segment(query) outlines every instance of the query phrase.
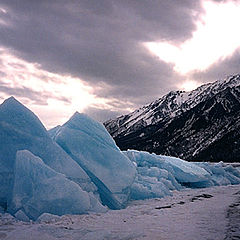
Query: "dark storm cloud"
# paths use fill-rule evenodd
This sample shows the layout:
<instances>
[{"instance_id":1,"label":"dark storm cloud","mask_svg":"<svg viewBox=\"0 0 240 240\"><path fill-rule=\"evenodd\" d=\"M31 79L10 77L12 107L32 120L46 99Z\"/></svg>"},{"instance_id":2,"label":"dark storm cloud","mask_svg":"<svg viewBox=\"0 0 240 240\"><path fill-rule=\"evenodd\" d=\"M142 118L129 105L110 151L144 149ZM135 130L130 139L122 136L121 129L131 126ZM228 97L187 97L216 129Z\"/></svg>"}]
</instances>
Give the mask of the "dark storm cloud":
<instances>
[{"instance_id":1,"label":"dark storm cloud","mask_svg":"<svg viewBox=\"0 0 240 240\"><path fill-rule=\"evenodd\" d=\"M148 41L165 40L178 44L191 37L193 31L196 27L194 23L198 16L203 11L200 5L200 1L184 0L179 1L173 0L164 1L150 0L141 1L135 0L123 0L119 1L103 0L57 1L51 1L41 0L37 1L27 0L1 0L0 6L6 9L7 13L1 14L0 18L7 22L7 25L0 25L0 44L11 49L20 57L32 62L39 62L44 69L60 73L67 73L81 78L92 85L103 82L111 86L103 91L94 93L99 96L110 97L114 96L121 99L125 99L137 105L151 101L170 90L180 77L173 73L172 66L160 61L146 50L140 43Z\"/></svg>"},{"instance_id":2,"label":"dark storm cloud","mask_svg":"<svg viewBox=\"0 0 240 240\"><path fill-rule=\"evenodd\" d=\"M203 82L215 81L221 79L230 75L239 74L240 72L240 49L239 49L235 51L233 55L228 57L213 64L207 69L204 71L195 72L193 75L193 78L199 81L205 83Z\"/></svg>"}]
</instances>

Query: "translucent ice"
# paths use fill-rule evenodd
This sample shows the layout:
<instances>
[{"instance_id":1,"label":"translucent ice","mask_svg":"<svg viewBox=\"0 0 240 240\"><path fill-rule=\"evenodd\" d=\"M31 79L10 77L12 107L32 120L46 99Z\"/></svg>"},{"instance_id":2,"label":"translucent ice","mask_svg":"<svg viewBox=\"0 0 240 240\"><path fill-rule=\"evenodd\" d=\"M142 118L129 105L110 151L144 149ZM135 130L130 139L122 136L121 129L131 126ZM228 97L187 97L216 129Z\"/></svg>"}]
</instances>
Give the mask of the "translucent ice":
<instances>
[{"instance_id":1,"label":"translucent ice","mask_svg":"<svg viewBox=\"0 0 240 240\"><path fill-rule=\"evenodd\" d=\"M236 168L230 165L227 165L221 162L219 163L213 163L202 162L198 163L195 163L199 166L203 168L207 171L208 171L211 176L211 180L214 186L215 185L223 185L236 184L240 184L240 171Z\"/></svg>"},{"instance_id":2,"label":"translucent ice","mask_svg":"<svg viewBox=\"0 0 240 240\"><path fill-rule=\"evenodd\" d=\"M156 167L161 169L165 169L166 170L174 176L178 182L183 183L195 182L208 181L208 180L210 176L208 172L204 169L200 167L193 163L182 160L178 158L158 155L145 152L140 152L133 150L129 150L124 153L133 161L136 162L138 166Z\"/></svg>"},{"instance_id":3,"label":"translucent ice","mask_svg":"<svg viewBox=\"0 0 240 240\"><path fill-rule=\"evenodd\" d=\"M137 200L151 198L159 198L163 197L167 195L171 195L170 188L172 188L171 182L168 182L169 186L163 181L169 181L165 179L158 179L155 177L142 176L141 174L138 174L133 185L132 184L131 193L131 199L133 200Z\"/></svg>"},{"instance_id":4,"label":"translucent ice","mask_svg":"<svg viewBox=\"0 0 240 240\"><path fill-rule=\"evenodd\" d=\"M30 219L36 220L42 213L49 213L58 215L69 214L78 214L86 212L91 208L89 194L84 191L74 182L66 178L64 174L58 173L45 164L40 158L35 156L27 150L17 152L15 168L15 175L13 187L12 200L9 211L13 213L21 209Z\"/></svg>"},{"instance_id":5,"label":"translucent ice","mask_svg":"<svg viewBox=\"0 0 240 240\"><path fill-rule=\"evenodd\" d=\"M95 121L83 114L75 113L68 122L47 132L45 128L37 117L29 110L13 98L8 98L0 107L0 212L9 211L19 219L25 220L32 219L36 220L41 214L43 219L51 218L52 214L61 215L70 213L74 214L90 212L104 212L108 208L101 205L103 204L113 209L118 209L124 207L130 199L140 199L160 197L171 194L171 190L179 190L185 187L205 187L217 185L240 184L240 173L238 169L223 163L214 164L210 163L192 163L177 158L164 156L131 150L121 152L102 124Z\"/></svg>"},{"instance_id":6,"label":"translucent ice","mask_svg":"<svg viewBox=\"0 0 240 240\"><path fill-rule=\"evenodd\" d=\"M240 184L240 173L236 167L222 163L215 164L213 163L194 163L185 161L177 158L157 155L133 150L129 150L123 153L128 156L130 160L134 162L137 167L138 175L132 187L131 199L142 199L146 198L159 197L170 194L167 190L181 189L181 185L184 186L193 188L208 187L218 185Z\"/></svg>"},{"instance_id":7,"label":"translucent ice","mask_svg":"<svg viewBox=\"0 0 240 240\"><path fill-rule=\"evenodd\" d=\"M0 214L3 214L5 212L3 207L0 206Z\"/></svg>"},{"instance_id":8,"label":"translucent ice","mask_svg":"<svg viewBox=\"0 0 240 240\"><path fill-rule=\"evenodd\" d=\"M68 122L61 127L52 132L53 139L81 166L86 172L97 187L102 201L106 205L111 208L116 209L123 207L127 201L130 193L130 188L136 175L136 169L132 162L119 150L114 141L102 124L94 120L83 114L75 113Z\"/></svg>"},{"instance_id":9,"label":"translucent ice","mask_svg":"<svg viewBox=\"0 0 240 240\"><path fill-rule=\"evenodd\" d=\"M6 207L7 202L11 196L11 189L13 178L13 174L16 152L19 150L27 149L35 155L40 157L44 162L46 164L56 171L64 174L69 178L80 184L83 189L94 192L96 188L82 168L51 139L45 128L35 114L33 113L14 98L12 97L4 101L4 103L0 105L0 183L1 181L0 190L0 206Z\"/></svg>"},{"instance_id":10,"label":"translucent ice","mask_svg":"<svg viewBox=\"0 0 240 240\"><path fill-rule=\"evenodd\" d=\"M42 214L37 218L37 222L44 223L44 222L47 223L51 222L55 222L61 219L62 218L57 215L52 214L48 213L44 213Z\"/></svg>"},{"instance_id":11,"label":"translucent ice","mask_svg":"<svg viewBox=\"0 0 240 240\"><path fill-rule=\"evenodd\" d=\"M29 222L30 220L26 214L21 210L20 210L16 212L14 216L15 216L18 220L26 222Z\"/></svg>"},{"instance_id":12,"label":"translucent ice","mask_svg":"<svg viewBox=\"0 0 240 240\"><path fill-rule=\"evenodd\" d=\"M151 154L144 152L140 152L131 150L124 152L135 164L137 167L137 176L131 189L131 199L136 200L142 199L151 198L163 197L171 194L171 190L180 190L182 187L176 180L172 173L174 170L168 171L162 167L166 167L170 168L170 166L166 164L163 160L159 160L156 155Z\"/></svg>"}]
</instances>

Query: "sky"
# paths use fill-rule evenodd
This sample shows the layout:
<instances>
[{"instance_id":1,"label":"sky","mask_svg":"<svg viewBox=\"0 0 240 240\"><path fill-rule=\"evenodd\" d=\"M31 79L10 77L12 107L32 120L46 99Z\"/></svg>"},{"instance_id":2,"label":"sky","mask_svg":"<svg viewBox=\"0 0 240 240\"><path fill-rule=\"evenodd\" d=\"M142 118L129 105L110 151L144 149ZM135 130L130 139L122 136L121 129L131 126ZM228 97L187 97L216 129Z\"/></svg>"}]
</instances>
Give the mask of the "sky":
<instances>
[{"instance_id":1,"label":"sky","mask_svg":"<svg viewBox=\"0 0 240 240\"><path fill-rule=\"evenodd\" d=\"M32 110L48 128L64 123L75 111L83 112L101 122L132 111L159 98L170 91L175 90L182 90L189 91L205 83L214 81L239 72L240 62L240 0L136 0L57 0L53 1L43 0L34 1L30 0L0 0L0 103L12 95Z\"/></svg>"}]
</instances>

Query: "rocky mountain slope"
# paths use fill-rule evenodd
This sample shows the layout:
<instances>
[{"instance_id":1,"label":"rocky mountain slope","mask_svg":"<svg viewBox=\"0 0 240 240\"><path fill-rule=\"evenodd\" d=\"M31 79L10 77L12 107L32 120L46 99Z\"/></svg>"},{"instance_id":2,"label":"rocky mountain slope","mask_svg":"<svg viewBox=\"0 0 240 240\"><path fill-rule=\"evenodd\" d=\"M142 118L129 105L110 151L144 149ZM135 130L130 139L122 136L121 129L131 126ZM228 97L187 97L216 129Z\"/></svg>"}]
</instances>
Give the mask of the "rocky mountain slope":
<instances>
[{"instance_id":1,"label":"rocky mountain slope","mask_svg":"<svg viewBox=\"0 0 240 240\"><path fill-rule=\"evenodd\" d=\"M121 150L132 149L143 150L154 153L174 156L193 161L224 161L231 162L240 161L240 75L236 75L225 78L226 79L203 85L196 89L190 92L178 91L173 91L159 99L127 115L121 116L116 119L105 122L104 125L115 140Z\"/></svg>"}]
</instances>

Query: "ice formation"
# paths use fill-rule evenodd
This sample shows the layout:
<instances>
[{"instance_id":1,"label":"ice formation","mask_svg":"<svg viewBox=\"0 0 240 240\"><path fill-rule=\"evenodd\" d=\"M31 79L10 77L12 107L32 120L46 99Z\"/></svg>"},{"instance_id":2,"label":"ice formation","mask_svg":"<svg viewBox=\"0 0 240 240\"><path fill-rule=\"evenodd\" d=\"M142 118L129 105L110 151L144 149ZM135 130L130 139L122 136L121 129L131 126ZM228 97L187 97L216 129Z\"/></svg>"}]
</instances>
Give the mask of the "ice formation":
<instances>
[{"instance_id":1,"label":"ice formation","mask_svg":"<svg viewBox=\"0 0 240 240\"><path fill-rule=\"evenodd\" d=\"M1 181L0 190L0 206L6 208L11 196L11 188L14 176L13 171L15 162L16 152L19 150L28 150L43 160L43 162L56 171L65 174L70 179L76 182L85 190L91 192L96 191L96 188L88 176L78 164L57 144L51 139L47 131L35 114L33 113L14 98L12 97L3 102L0 106L0 183Z\"/></svg>"},{"instance_id":2,"label":"ice formation","mask_svg":"<svg viewBox=\"0 0 240 240\"><path fill-rule=\"evenodd\" d=\"M142 199L151 198L163 197L171 194L170 190L180 190L182 187L176 180L173 169L163 160L158 158L161 156L159 156L145 152L141 152L130 150L123 152L137 167L137 176L131 189L131 199L136 200Z\"/></svg>"},{"instance_id":3,"label":"ice formation","mask_svg":"<svg viewBox=\"0 0 240 240\"><path fill-rule=\"evenodd\" d=\"M48 213L44 213L37 218L37 222L42 223L55 222L61 219L61 218L60 216Z\"/></svg>"},{"instance_id":4,"label":"ice formation","mask_svg":"<svg viewBox=\"0 0 240 240\"><path fill-rule=\"evenodd\" d=\"M40 158L35 156L27 150L17 152L15 168L15 174L12 195L12 200L9 209L11 213L21 210L31 219L35 220L43 213L49 213L58 215L69 214L77 214L86 213L91 207L90 202L90 198L87 192L83 191L78 184L66 178L66 176L60 173L58 173L45 164Z\"/></svg>"},{"instance_id":5,"label":"ice formation","mask_svg":"<svg viewBox=\"0 0 240 240\"><path fill-rule=\"evenodd\" d=\"M0 206L0 214L3 214L5 212L4 208Z\"/></svg>"},{"instance_id":6,"label":"ice formation","mask_svg":"<svg viewBox=\"0 0 240 240\"><path fill-rule=\"evenodd\" d=\"M21 210L18 211L14 214L15 218L16 218L21 221L25 222L29 222L30 220L28 216Z\"/></svg>"},{"instance_id":7,"label":"ice formation","mask_svg":"<svg viewBox=\"0 0 240 240\"><path fill-rule=\"evenodd\" d=\"M159 169L164 169L175 177L178 182L182 183L195 182L208 181L210 174L204 169L198 166L194 163L189 162L182 160L178 158L159 155L153 154L148 153L148 152L132 150L127 150L129 151L124 151L124 154L139 167L155 167Z\"/></svg>"},{"instance_id":8,"label":"ice formation","mask_svg":"<svg viewBox=\"0 0 240 240\"><path fill-rule=\"evenodd\" d=\"M136 174L136 170L133 164L119 149L110 135L101 123L97 122L85 115L77 112L61 127L56 128L52 133L53 139L83 168L94 183L98 188L102 203L113 209L118 209L123 207L128 200L130 192L130 188L134 180Z\"/></svg>"},{"instance_id":9,"label":"ice formation","mask_svg":"<svg viewBox=\"0 0 240 240\"><path fill-rule=\"evenodd\" d=\"M138 173L131 190L131 199L142 199L156 197L162 197L171 194L170 190L179 190L184 187L190 187L194 188L207 187L218 185L240 184L240 172L234 167L220 163L216 164L210 163L192 163L177 158L152 154L145 152L141 152L133 150L128 150L123 153L137 166L137 173Z\"/></svg>"},{"instance_id":10,"label":"ice formation","mask_svg":"<svg viewBox=\"0 0 240 240\"><path fill-rule=\"evenodd\" d=\"M164 156L131 150L121 152L103 125L82 114L76 113L62 126L58 126L48 132L36 116L14 98L8 98L0 107L0 212L10 212L18 219L24 221L34 220L47 221L56 215L71 214L77 214L89 212L104 212L107 208L118 209L122 208L131 200L161 197L171 194L171 190L180 190L186 187L197 188L217 185L240 184L240 172L238 168L222 163L215 164L211 163L192 163L177 158Z\"/></svg>"},{"instance_id":11,"label":"ice formation","mask_svg":"<svg viewBox=\"0 0 240 240\"><path fill-rule=\"evenodd\" d=\"M234 166L224 164L223 162L217 163L210 163L204 162L200 162L195 164L205 169L210 175L211 176L210 181L211 185L216 185L218 186L223 185L236 184L240 184L240 171L236 168L232 167Z\"/></svg>"}]
</instances>

